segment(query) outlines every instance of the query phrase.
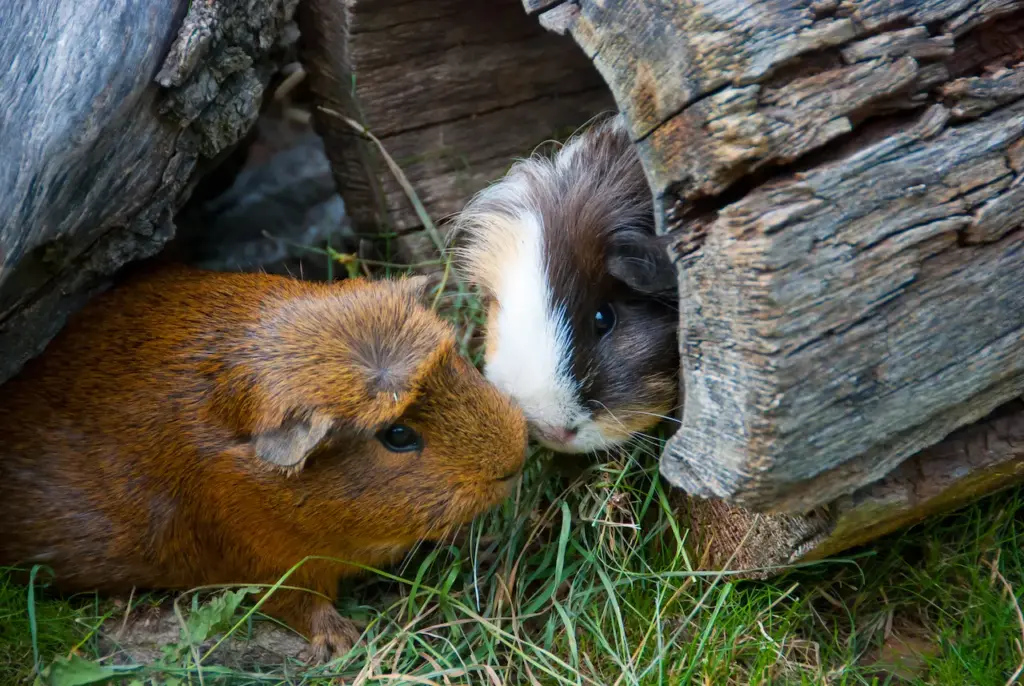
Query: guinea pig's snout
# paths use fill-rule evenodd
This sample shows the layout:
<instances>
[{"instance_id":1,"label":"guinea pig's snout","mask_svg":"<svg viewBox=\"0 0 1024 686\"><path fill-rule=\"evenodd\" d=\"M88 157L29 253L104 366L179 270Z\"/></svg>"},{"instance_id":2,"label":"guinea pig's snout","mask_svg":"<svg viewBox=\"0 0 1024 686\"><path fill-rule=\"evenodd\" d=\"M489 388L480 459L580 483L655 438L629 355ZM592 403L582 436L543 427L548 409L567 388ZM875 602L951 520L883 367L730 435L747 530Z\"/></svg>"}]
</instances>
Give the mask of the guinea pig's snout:
<instances>
[{"instance_id":1,"label":"guinea pig's snout","mask_svg":"<svg viewBox=\"0 0 1024 686\"><path fill-rule=\"evenodd\" d=\"M538 426L536 430L540 438L550 441L564 444L572 441L576 436L577 432L577 428L559 427Z\"/></svg>"},{"instance_id":2,"label":"guinea pig's snout","mask_svg":"<svg viewBox=\"0 0 1024 686\"><path fill-rule=\"evenodd\" d=\"M538 441L546 447L558 451L572 451L572 446L578 434L578 427L555 426L537 423L533 427L533 431Z\"/></svg>"}]
</instances>

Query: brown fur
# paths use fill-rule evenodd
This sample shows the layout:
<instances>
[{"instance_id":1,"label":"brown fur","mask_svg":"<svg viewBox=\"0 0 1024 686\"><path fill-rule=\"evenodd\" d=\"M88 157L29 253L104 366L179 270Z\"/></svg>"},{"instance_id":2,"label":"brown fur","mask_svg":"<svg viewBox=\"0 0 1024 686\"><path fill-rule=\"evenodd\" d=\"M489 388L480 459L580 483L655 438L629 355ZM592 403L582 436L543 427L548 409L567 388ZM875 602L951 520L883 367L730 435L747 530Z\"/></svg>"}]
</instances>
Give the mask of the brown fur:
<instances>
[{"instance_id":1,"label":"brown fur","mask_svg":"<svg viewBox=\"0 0 1024 686\"><path fill-rule=\"evenodd\" d=\"M0 564L45 564L54 570L59 588L123 591L132 587L180 589L219 583L272 583L306 555L320 555L372 566L394 561L418 539L439 537L506 497L525 457L526 429L522 414L458 355L452 329L420 304L422 281L313 283L260 274L209 273L175 268L129 282L90 303L23 373L0 390ZM286 583L323 593L277 592L263 608L311 638L320 658L352 641L352 628L333 608L339 578L359 570L337 562L307 561ZM421 433L425 445L421 452L391 453L374 435L398 420Z\"/></svg>"}]
</instances>

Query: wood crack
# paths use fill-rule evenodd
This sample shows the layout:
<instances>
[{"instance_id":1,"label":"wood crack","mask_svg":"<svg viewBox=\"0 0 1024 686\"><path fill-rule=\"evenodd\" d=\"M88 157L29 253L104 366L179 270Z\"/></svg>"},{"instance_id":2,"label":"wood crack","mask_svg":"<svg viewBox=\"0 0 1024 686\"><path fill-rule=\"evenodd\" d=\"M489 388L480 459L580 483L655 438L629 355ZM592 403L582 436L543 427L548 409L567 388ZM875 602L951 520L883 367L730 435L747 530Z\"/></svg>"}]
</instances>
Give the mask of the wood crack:
<instances>
[{"instance_id":1,"label":"wood crack","mask_svg":"<svg viewBox=\"0 0 1024 686\"><path fill-rule=\"evenodd\" d=\"M693 99L686 102L663 118L660 122L640 135L632 137L635 143L639 143L648 139L671 120L682 114L691 107L718 96L730 90L738 87L732 83L727 83L710 90Z\"/></svg>"}]
</instances>

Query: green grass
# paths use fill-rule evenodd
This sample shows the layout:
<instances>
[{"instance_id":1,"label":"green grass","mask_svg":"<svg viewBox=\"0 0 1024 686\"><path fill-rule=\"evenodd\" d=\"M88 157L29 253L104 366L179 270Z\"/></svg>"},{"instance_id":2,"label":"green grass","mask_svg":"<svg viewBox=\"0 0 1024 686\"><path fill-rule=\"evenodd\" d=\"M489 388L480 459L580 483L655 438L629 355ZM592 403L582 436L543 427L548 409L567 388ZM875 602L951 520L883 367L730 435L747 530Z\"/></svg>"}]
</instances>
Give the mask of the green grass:
<instances>
[{"instance_id":1,"label":"green grass","mask_svg":"<svg viewBox=\"0 0 1024 686\"><path fill-rule=\"evenodd\" d=\"M456 540L420 547L395 569L375 571L348 586L339 605L343 614L366 623L364 638L352 652L325 666L310 668L294 662L264 674L233 672L197 660L187 641L170 645L162 661L130 669L130 683L207 684L595 684L611 686L641 684L1005 684L1022 659L1024 623L1018 608L1024 585L1024 490L1009 491L879 541L843 557L794 570L767 581L744 581L698 571L689 549L687 522L678 518L657 475L656 445L648 444L583 465L541 453L534 455L516 496L472 524ZM62 599L45 593L45 573L32 591L0 570L0 686L32 682L37 656L53 684L83 684L90 668L97 680L104 674L93 662L105 656L96 636L102 620L124 615L123 602L89 595ZM178 602L191 636L198 639L230 627L245 633L252 607L244 593L181 597ZM456 322L466 354L478 361L481 303L460 284L450 282L440 310Z\"/></svg>"},{"instance_id":2,"label":"green grass","mask_svg":"<svg viewBox=\"0 0 1024 686\"><path fill-rule=\"evenodd\" d=\"M371 666L377 678L362 683L721 684L1004 684L1020 660L1021 629L1014 600L1004 588L1024 589L1023 500L1019 491L998 495L959 512L880 541L853 556L793 571L765 583L695 574L683 542L687 528L672 516L652 460L626 458L593 465L571 482L549 460L536 458L516 498L474 523L459 545L439 545L420 550L401 567L370 575L349 588L341 604L342 612L368 623L365 639L350 655L298 677L205 677L204 683L326 683L338 675L351 684ZM98 616L121 612L109 600L88 597L66 600L42 598L29 605L26 587L5 582L0 589L0 684L14 684L32 674L33 644L29 610L33 609L38 651L44 665L76 648L86 658L98 657L92 635ZM898 679L893 673L892 658L879 648L908 641L925 653ZM198 685L198 673L186 657L173 674Z\"/></svg>"}]
</instances>

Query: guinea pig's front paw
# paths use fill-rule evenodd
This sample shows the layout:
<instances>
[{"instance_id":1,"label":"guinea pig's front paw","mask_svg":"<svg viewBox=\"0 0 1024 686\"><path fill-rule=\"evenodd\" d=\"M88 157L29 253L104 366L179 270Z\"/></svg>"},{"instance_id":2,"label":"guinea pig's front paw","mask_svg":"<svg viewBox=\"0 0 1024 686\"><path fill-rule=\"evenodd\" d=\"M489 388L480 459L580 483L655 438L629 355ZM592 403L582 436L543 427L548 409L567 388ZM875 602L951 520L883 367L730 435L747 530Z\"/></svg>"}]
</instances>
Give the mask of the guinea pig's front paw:
<instances>
[{"instance_id":1,"label":"guinea pig's front paw","mask_svg":"<svg viewBox=\"0 0 1024 686\"><path fill-rule=\"evenodd\" d=\"M353 621L340 616L332 602L324 598L300 591L286 590L279 591L267 599L263 607L264 612L280 620L304 636L308 637L309 645L297 658L312 664L321 664L334 657L345 655L358 641L362 633Z\"/></svg>"},{"instance_id":2,"label":"guinea pig's front paw","mask_svg":"<svg viewBox=\"0 0 1024 686\"><path fill-rule=\"evenodd\" d=\"M357 643L361 636L361 632L352 620L342 617L330 603L319 603L313 608L310 620L310 648L309 661L315 663L325 663L333 657L344 655Z\"/></svg>"}]
</instances>

